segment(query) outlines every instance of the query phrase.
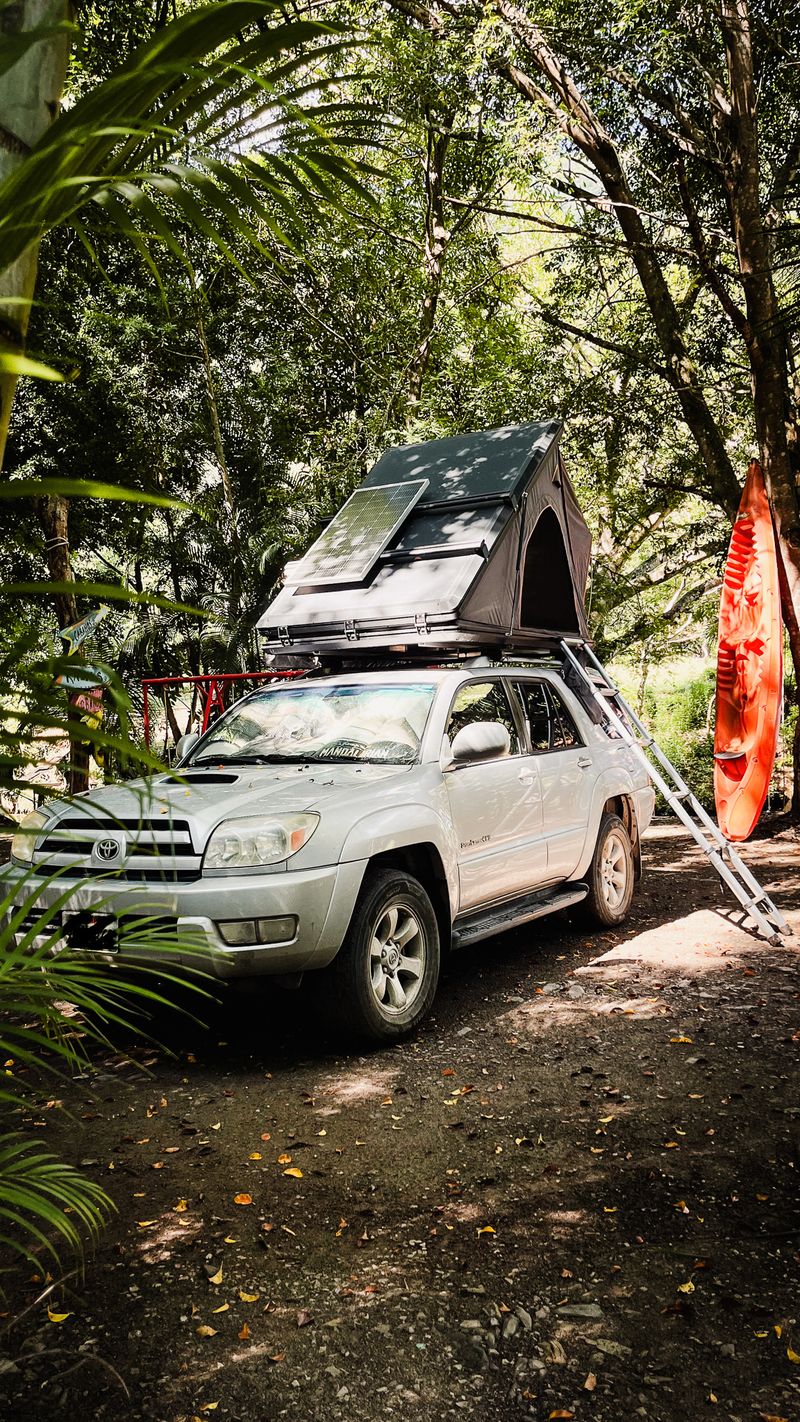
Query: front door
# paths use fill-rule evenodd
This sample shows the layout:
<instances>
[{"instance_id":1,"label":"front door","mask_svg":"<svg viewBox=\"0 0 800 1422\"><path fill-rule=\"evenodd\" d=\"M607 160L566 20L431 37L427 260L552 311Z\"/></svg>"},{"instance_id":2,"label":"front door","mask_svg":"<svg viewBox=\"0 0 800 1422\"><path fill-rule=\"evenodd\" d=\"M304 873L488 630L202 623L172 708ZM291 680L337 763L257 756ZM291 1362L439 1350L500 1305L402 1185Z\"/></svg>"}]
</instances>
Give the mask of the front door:
<instances>
[{"instance_id":1,"label":"front door","mask_svg":"<svg viewBox=\"0 0 800 1422\"><path fill-rule=\"evenodd\" d=\"M446 729L451 742L459 730L474 722L500 722L509 732L509 753L493 759L458 766L446 772L445 781L459 847L460 906L462 912L492 901L509 897L535 889L546 875L547 850L542 835L542 808L538 760L524 752L523 741L502 679L479 683L467 683L457 692Z\"/></svg>"}]
</instances>

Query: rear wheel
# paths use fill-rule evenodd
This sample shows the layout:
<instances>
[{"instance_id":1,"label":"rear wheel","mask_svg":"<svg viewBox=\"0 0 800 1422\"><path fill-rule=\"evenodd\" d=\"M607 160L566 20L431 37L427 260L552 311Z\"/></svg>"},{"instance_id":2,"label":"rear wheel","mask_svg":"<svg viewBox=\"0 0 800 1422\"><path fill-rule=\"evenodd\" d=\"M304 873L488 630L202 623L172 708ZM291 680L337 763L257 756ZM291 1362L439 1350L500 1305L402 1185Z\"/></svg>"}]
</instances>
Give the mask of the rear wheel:
<instances>
[{"instance_id":1,"label":"rear wheel","mask_svg":"<svg viewBox=\"0 0 800 1422\"><path fill-rule=\"evenodd\" d=\"M627 917L633 897L635 882L633 850L628 832L620 818L613 813L605 813L602 818L592 862L587 877L589 893L582 906L584 913L592 922L607 926L619 925Z\"/></svg>"},{"instance_id":2,"label":"rear wheel","mask_svg":"<svg viewBox=\"0 0 800 1422\"><path fill-rule=\"evenodd\" d=\"M430 1011L438 983L440 955L439 931L436 916L428 894L415 877L390 868L369 871L358 899L348 933L338 955L319 984L319 1001L324 1015L350 1034L378 1042L394 1040L413 1030Z\"/></svg>"}]
</instances>

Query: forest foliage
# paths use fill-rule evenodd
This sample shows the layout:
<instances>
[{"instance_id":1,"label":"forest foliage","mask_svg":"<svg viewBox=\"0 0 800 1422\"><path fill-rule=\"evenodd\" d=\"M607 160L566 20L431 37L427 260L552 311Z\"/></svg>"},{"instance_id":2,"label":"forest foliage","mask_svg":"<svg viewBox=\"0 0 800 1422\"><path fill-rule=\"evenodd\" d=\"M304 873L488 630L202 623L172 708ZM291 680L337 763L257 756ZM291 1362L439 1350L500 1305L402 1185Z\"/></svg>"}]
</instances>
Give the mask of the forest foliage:
<instances>
[{"instance_id":1,"label":"forest foliage","mask_svg":"<svg viewBox=\"0 0 800 1422\"><path fill-rule=\"evenodd\" d=\"M545 117L504 87L464 26L443 40L384 4L328 6L330 18L356 28L361 47L328 63L336 81L325 95L348 115L348 152L370 170L363 189L332 181L327 199L297 205L291 250L273 236L282 201L265 194L255 242L243 231L253 214L213 215L230 257L188 212L162 202L170 239L143 220L132 243L102 203L45 236L28 348L68 376L61 386L26 380L17 397L6 463L8 477L92 477L179 499L185 508L160 510L74 498L69 507L69 547L75 575L199 608L203 619L165 608L121 605L100 629L99 651L135 692L140 676L253 667L260 660L252 625L276 586L285 557L296 556L388 443L550 415L564 418L567 459L596 538L589 595L592 625L603 654L634 658L708 649L727 528L727 514L711 499L699 456L664 380L643 300L604 209L576 196L584 177ZM664 215L653 228L669 256L669 280L733 466L742 473L755 446L750 384L715 298L678 228ZM153 29L152 4L85 7L67 93L86 93ZM43 576L45 536L24 501L14 508L2 556L6 580ZM24 611L42 644L58 645L52 608L41 603Z\"/></svg>"}]
</instances>

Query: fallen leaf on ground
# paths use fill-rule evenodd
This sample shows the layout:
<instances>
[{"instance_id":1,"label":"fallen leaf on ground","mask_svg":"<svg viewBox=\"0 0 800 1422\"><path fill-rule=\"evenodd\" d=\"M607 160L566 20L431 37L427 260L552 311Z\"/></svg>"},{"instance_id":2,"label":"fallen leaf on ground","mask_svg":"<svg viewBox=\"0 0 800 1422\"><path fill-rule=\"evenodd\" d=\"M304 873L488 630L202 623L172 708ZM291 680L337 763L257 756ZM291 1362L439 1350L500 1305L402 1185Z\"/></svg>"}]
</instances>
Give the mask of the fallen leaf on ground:
<instances>
[{"instance_id":1,"label":"fallen leaf on ground","mask_svg":"<svg viewBox=\"0 0 800 1422\"><path fill-rule=\"evenodd\" d=\"M250 1337L250 1330L247 1322L244 1322L237 1336L242 1341L247 1341Z\"/></svg>"},{"instance_id":2,"label":"fallen leaf on ground","mask_svg":"<svg viewBox=\"0 0 800 1422\"><path fill-rule=\"evenodd\" d=\"M195 1329L197 1336L204 1338L215 1336L218 1331L209 1325L201 1324Z\"/></svg>"},{"instance_id":3,"label":"fallen leaf on ground","mask_svg":"<svg viewBox=\"0 0 800 1422\"><path fill-rule=\"evenodd\" d=\"M291 1154L285 1153L281 1153L277 1159L277 1163L284 1165L291 1164L292 1160Z\"/></svg>"},{"instance_id":4,"label":"fallen leaf on ground","mask_svg":"<svg viewBox=\"0 0 800 1422\"><path fill-rule=\"evenodd\" d=\"M219 1314L229 1310L230 1306L227 1302L212 1310L212 1314Z\"/></svg>"},{"instance_id":5,"label":"fallen leaf on ground","mask_svg":"<svg viewBox=\"0 0 800 1422\"><path fill-rule=\"evenodd\" d=\"M495 1234L496 1232L493 1226L489 1225L483 1227L479 1227L477 1230L478 1235L487 1234Z\"/></svg>"},{"instance_id":6,"label":"fallen leaf on ground","mask_svg":"<svg viewBox=\"0 0 800 1422\"><path fill-rule=\"evenodd\" d=\"M276 1353L278 1354L268 1356L268 1361L277 1364L283 1362L285 1358L285 1353Z\"/></svg>"},{"instance_id":7,"label":"fallen leaf on ground","mask_svg":"<svg viewBox=\"0 0 800 1422\"><path fill-rule=\"evenodd\" d=\"M800 1364L800 1354L794 1351L790 1345L787 1349L787 1356L790 1362L794 1364Z\"/></svg>"},{"instance_id":8,"label":"fallen leaf on ground","mask_svg":"<svg viewBox=\"0 0 800 1422\"><path fill-rule=\"evenodd\" d=\"M258 1301L261 1296L257 1293L248 1293L240 1289L238 1292L240 1300L250 1303Z\"/></svg>"},{"instance_id":9,"label":"fallen leaf on ground","mask_svg":"<svg viewBox=\"0 0 800 1422\"><path fill-rule=\"evenodd\" d=\"M141 1229L148 1228L153 1226L159 1222L156 1220L147 1220L143 1221L137 1221L137 1227Z\"/></svg>"},{"instance_id":10,"label":"fallen leaf on ground","mask_svg":"<svg viewBox=\"0 0 800 1422\"><path fill-rule=\"evenodd\" d=\"M250 1194L242 1192L234 1196L234 1203L241 1206L250 1206L253 1202L252 1197Z\"/></svg>"},{"instance_id":11,"label":"fallen leaf on ground","mask_svg":"<svg viewBox=\"0 0 800 1422\"><path fill-rule=\"evenodd\" d=\"M296 1322L298 1327L302 1327L307 1326L313 1322L313 1315L306 1309L301 1309L297 1315Z\"/></svg>"},{"instance_id":12,"label":"fallen leaf on ground","mask_svg":"<svg viewBox=\"0 0 800 1422\"><path fill-rule=\"evenodd\" d=\"M173 1211L180 1213L185 1212L188 1208L188 1202L184 1199L180 1199L173 1207Z\"/></svg>"},{"instance_id":13,"label":"fallen leaf on ground","mask_svg":"<svg viewBox=\"0 0 800 1422\"><path fill-rule=\"evenodd\" d=\"M223 1269L221 1264L219 1268L214 1274L208 1277L211 1284L218 1285L222 1283L223 1275Z\"/></svg>"},{"instance_id":14,"label":"fallen leaf on ground","mask_svg":"<svg viewBox=\"0 0 800 1422\"><path fill-rule=\"evenodd\" d=\"M678 1291L685 1294L692 1294L695 1290L695 1286L692 1281L688 1281L678 1286Z\"/></svg>"},{"instance_id":15,"label":"fallen leaf on ground","mask_svg":"<svg viewBox=\"0 0 800 1422\"><path fill-rule=\"evenodd\" d=\"M300 1179L303 1178L303 1173L298 1167L289 1167L283 1171L284 1176Z\"/></svg>"},{"instance_id":16,"label":"fallen leaf on ground","mask_svg":"<svg viewBox=\"0 0 800 1422\"><path fill-rule=\"evenodd\" d=\"M549 1415L550 1422L554 1419L571 1419L575 1416L572 1411L564 1409L557 1409L552 1411Z\"/></svg>"},{"instance_id":17,"label":"fallen leaf on ground","mask_svg":"<svg viewBox=\"0 0 800 1422\"><path fill-rule=\"evenodd\" d=\"M71 1316L71 1312L58 1313L53 1311L49 1306L47 1310L49 1320L54 1323L61 1323Z\"/></svg>"},{"instance_id":18,"label":"fallen leaf on ground","mask_svg":"<svg viewBox=\"0 0 800 1422\"><path fill-rule=\"evenodd\" d=\"M678 1036L670 1038L670 1044L693 1044L693 1038L686 1036Z\"/></svg>"},{"instance_id":19,"label":"fallen leaf on ground","mask_svg":"<svg viewBox=\"0 0 800 1422\"><path fill-rule=\"evenodd\" d=\"M205 1413L215 1411L218 1407L219 1403L216 1401L200 1405L199 1411Z\"/></svg>"},{"instance_id":20,"label":"fallen leaf on ground","mask_svg":"<svg viewBox=\"0 0 800 1422\"><path fill-rule=\"evenodd\" d=\"M253 1151L249 1155L248 1159L257 1161L262 1159L262 1153Z\"/></svg>"},{"instance_id":21,"label":"fallen leaf on ground","mask_svg":"<svg viewBox=\"0 0 800 1422\"><path fill-rule=\"evenodd\" d=\"M590 1392L595 1390L597 1383L597 1378L595 1374L590 1372L587 1377L583 1385L584 1389Z\"/></svg>"},{"instance_id":22,"label":"fallen leaf on ground","mask_svg":"<svg viewBox=\"0 0 800 1422\"><path fill-rule=\"evenodd\" d=\"M271 1132L262 1132L260 1138L261 1140L265 1142L269 1141L271 1138Z\"/></svg>"}]
</instances>

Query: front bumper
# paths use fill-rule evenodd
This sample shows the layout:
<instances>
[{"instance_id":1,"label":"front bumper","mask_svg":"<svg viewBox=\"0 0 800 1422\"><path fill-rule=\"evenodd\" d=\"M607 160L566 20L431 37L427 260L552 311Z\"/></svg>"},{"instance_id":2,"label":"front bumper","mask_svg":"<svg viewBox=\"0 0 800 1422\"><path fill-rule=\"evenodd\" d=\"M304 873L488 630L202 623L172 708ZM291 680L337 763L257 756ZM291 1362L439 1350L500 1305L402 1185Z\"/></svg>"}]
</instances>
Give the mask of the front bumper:
<instances>
[{"instance_id":1,"label":"front bumper","mask_svg":"<svg viewBox=\"0 0 800 1422\"><path fill-rule=\"evenodd\" d=\"M74 890L62 876L37 877L12 864L0 870L1 896L11 895L16 906L25 905L37 916L48 908L67 914L90 911L130 922L152 919L159 924L158 938L145 945L130 942L131 935L122 932L118 951L85 950L111 964L134 962L151 966L181 966L222 979L301 971L325 967L336 954L346 934L363 877L365 860L301 871L199 879L189 884L119 882L86 878L75 882ZM296 934L290 942L229 946L220 937L215 924L236 919L291 917L297 918Z\"/></svg>"}]
</instances>

